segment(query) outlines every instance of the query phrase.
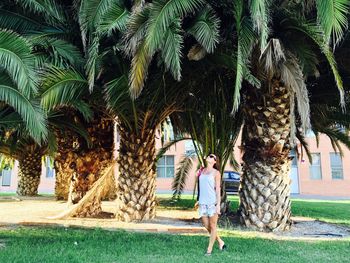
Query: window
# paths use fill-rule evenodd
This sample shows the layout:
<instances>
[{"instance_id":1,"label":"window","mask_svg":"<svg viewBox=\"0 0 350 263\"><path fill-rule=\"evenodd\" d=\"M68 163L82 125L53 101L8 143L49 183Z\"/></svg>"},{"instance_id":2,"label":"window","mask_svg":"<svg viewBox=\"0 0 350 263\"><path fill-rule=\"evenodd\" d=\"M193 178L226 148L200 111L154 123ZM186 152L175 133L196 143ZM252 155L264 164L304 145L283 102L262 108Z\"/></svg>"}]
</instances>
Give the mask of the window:
<instances>
[{"instance_id":1,"label":"window","mask_svg":"<svg viewBox=\"0 0 350 263\"><path fill-rule=\"evenodd\" d=\"M338 153L330 153L331 170L332 178L333 179L343 179L343 172L342 159L340 154Z\"/></svg>"},{"instance_id":2,"label":"window","mask_svg":"<svg viewBox=\"0 0 350 263\"><path fill-rule=\"evenodd\" d=\"M2 186L10 186L11 184L11 169L4 169L1 171L2 181Z\"/></svg>"},{"instance_id":3,"label":"window","mask_svg":"<svg viewBox=\"0 0 350 263\"><path fill-rule=\"evenodd\" d=\"M321 168L321 157L320 153L313 153L312 156L312 162L310 166L310 179L322 179Z\"/></svg>"},{"instance_id":4,"label":"window","mask_svg":"<svg viewBox=\"0 0 350 263\"><path fill-rule=\"evenodd\" d=\"M187 155L191 155L195 154L195 147L192 140L186 140L185 143L185 154Z\"/></svg>"},{"instance_id":5,"label":"window","mask_svg":"<svg viewBox=\"0 0 350 263\"><path fill-rule=\"evenodd\" d=\"M53 164L49 157L46 157L46 177L49 178L53 178L55 175L55 171L53 167Z\"/></svg>"},{"instance_id":6,"label":"window","mask_svg":"<svg viewBox=\"0 0 350 263\"><path fill-rule=\"evenodd\" d=\"M174 177L174 156L172 155L166 155L168 156L164 156L160 159L159 160L157 166L157 176L163 178L170 178Z\"/></svg>"},{"instance_id":7,"label":"window","mask_svg":"<svg viewBox=\"0 0 350 263\"><path fill-rule=\"evenodd\" d=\"M293 167L297 167L298 163L298 158L296 153L295 150L291 150L290 155L290 157L293 157L292 161L292 165Z\"/></svg>"}]
</instances>

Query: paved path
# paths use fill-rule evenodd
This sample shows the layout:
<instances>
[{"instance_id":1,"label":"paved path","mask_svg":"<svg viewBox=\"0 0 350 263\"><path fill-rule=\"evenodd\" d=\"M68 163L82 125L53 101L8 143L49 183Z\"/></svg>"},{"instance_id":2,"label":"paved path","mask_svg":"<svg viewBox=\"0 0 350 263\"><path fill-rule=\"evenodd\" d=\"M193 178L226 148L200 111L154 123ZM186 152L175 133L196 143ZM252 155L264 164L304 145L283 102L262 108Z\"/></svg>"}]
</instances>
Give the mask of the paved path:
<instances>
[{"instance_id":1,"label":"paved path","mask_svg":"<svg viewBox=\"0 0 350 263\"><path fill-rule=\"evenodd\" d=\"M65 210L67 206L66 202L59 201L55 201L53 197L45 197L25 198L21 200L16 197L0 197L0 227L7 228L21 225L26 226L48 226L71 227L101 228L112 231L119 230L142 232L157 232L175 234L201 234L208 235L207 231L202 226L199 220L197 211L189 210L172 210L158 209L156 219L138 223L130 223L120 222L112 218L88 218L48 219L47 217L55 216ZM284 233L263 233L244 229L239 226L235 225L233 230L235 235L243 235L246 237L254 237L279 239L312 240L320 240L341 239L345 238L350 241L350 228L342 226L321 222L311 218L297 217L293 217L294 224L291 231ZM116 203L112 201L102 202L102 208L104 212L115 213Z\"/></svg>"},{"instance_id":2,"label":"paved path","mask_svg":"<svg viewBox=\"0 0 350 263\"><path fill-rule=\"evenodd\" d=\"M47 217L56 216L66 209L67 205L66 202L56 201L51 197L46 197L28 198L22 201L16 197L2 197L0 201L0 226L18 225L47 225L51 225L69 227L99 227L109 229L122 229L130 231L155 232L184 233L199 233L203 234L207 232L201 225L196 211L186 210L166 210L158 209L157 216L154 220L150 220L139 223L130 223L120 222L112 218L88 218L48 219ZM104 212L115 213L116 204L112 201L102 202L102 208Z\"/></svg>"}]
</instances>

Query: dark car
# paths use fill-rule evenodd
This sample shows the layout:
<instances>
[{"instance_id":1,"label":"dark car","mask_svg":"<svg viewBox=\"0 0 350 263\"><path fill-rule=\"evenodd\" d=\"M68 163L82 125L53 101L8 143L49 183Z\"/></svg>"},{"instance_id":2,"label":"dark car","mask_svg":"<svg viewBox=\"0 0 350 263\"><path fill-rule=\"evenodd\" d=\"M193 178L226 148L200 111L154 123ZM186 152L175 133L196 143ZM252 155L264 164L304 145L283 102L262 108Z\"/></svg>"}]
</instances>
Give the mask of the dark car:
<instances>
[{"instance_id":1,"label":"dark car","mask_svg":"<svg viewBox=\"0 0 350 263\"><path fill-rule=\"evenodd\" d=\"M223 178L223 182L225 186L226 193L229 194L238 194L238 190L240 185L240 173L232 171L224 171Z\"/></svg>"}]
</instances>

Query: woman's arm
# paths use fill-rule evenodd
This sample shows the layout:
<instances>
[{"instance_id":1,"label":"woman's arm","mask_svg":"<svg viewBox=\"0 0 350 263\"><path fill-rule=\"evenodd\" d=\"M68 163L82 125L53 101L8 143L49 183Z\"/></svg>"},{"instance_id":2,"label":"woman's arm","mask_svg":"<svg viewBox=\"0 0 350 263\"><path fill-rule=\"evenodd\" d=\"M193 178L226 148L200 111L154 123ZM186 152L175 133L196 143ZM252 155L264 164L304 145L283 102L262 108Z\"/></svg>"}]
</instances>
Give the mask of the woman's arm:
<instances>
[{"instance_id":1,"label":"woman's arm","mask_svg":"<svg viewBox=\"0 0 350 263\"><path fill-rule=\"evenodd\" d=\"M215 185L216 195L217 198L215 199L217 200L216 211L218 215L222 213L220 213L221 208L220 210L221 202L221 175L219 171L218 170L215 177L215 181L216 187Z\"/></svg>"}]
</instances>

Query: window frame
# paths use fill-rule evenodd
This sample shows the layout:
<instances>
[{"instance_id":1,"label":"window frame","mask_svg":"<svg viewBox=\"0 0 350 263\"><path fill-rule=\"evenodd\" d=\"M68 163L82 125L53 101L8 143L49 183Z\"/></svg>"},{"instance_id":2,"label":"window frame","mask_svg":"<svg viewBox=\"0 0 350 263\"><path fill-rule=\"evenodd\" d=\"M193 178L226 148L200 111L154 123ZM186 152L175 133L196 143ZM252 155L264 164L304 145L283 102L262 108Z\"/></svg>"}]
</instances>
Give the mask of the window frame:
<instances>
[{"instance_id":1,"label":"window frame","mask_svg":"<svg viewBox=\"0 0 350 263\"><path fill-rule=\"evenodd\" d=\"M12 175L12 169L2 169L0 173L1 173L1 186L4 187L11 187ZM4 184L4 180L5 176L3 172L5 171L9 172L9 182L8 184Z\"/></svg>"},{"instance_id":2,"label":"window frame","mask_svg":"<svg viewBox=\"0 0 350 263\"><path fill-rule=\"evenodd\" d=\"M174 178L175 174L175 155L165 155L160 159L158 160L157 167L157 178ZM173 168L173 176L167 176L167 169L169 168ZM173 159L173 164L171 165L167 164L167 158L169 158L172 157ZM158 170L159 169L164 169L164 172L165 176L160 176ZM163 157L164 159L164 164L160 164L160 161Z\"/></svg>"},{"instance_id":3,"label":"window frame","mask_svg":"<svg viewBox=\"0 0 350 263\"><path fill-rule=\"evenodd\" d=\"M331 152L329 153L330 159L330 164L331 174L332 180L344 180L344 172L342 158L340 154L341 153ZM333 175L333 167L339 167L341 168L341 172L342 176L341 178L334 178ZM337 166L332 165L332 155L336 155L340 157L340 159L341 165Z\"/></svg>"},{"instance_id":4,"label":"window frame","mask_svg":"<svg viewBox=\"0 0 350 263\"><path fill-rule=\"evenodd\" d=\"M320 152L316 153L311 153L312 156L317 154L318 156L319 154L319 164L317 165L319 168L320 173L320 177L318 178L313 178L312 175L312 170L311 168L316 165L312 163L309 166L309 179L312 180L321 180L323 179L322 170L322 156Z\"/></svg>"}]
</instances>

